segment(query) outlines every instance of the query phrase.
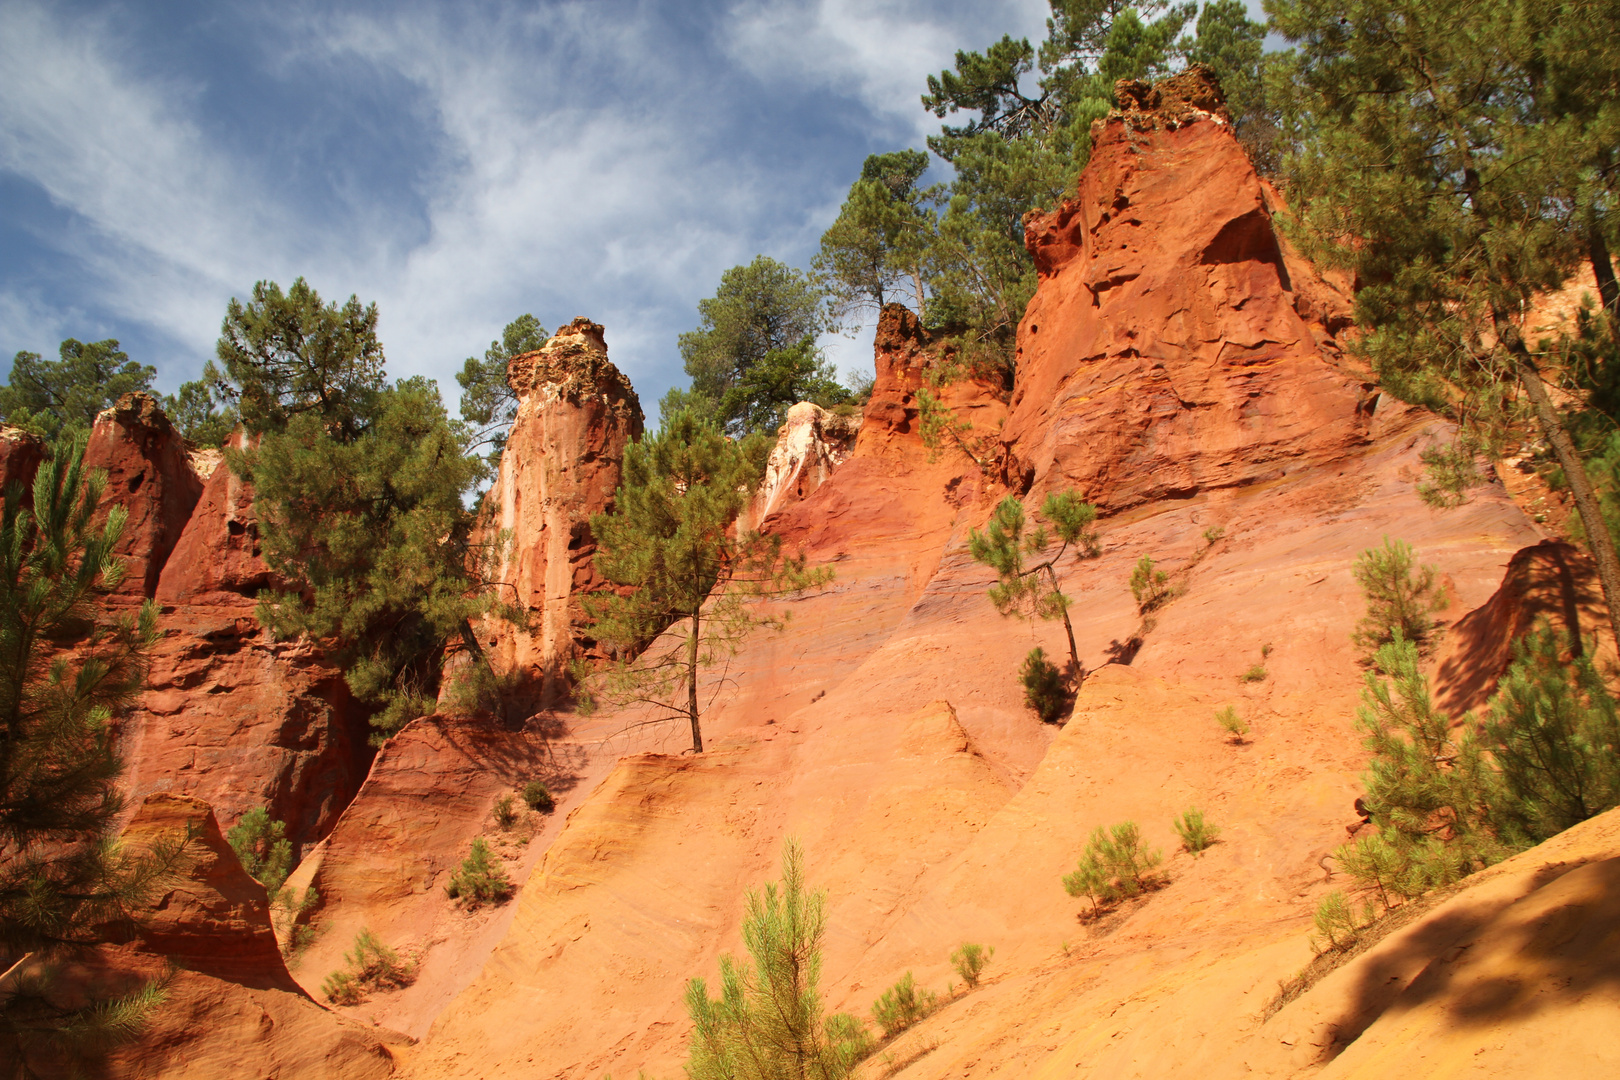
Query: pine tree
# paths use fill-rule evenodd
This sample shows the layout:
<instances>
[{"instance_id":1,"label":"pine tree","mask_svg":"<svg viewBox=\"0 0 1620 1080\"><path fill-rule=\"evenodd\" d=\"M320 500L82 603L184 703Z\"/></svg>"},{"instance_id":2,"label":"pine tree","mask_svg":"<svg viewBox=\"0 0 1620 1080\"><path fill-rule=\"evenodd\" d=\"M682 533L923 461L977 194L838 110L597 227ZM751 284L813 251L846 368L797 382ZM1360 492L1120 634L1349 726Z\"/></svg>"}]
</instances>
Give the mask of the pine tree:
<instances>
[{"instance_id":1,"label":"pine tree","mask_svg":"<svg viewBox=\"0 0 1620 1080\"><path fill-rule=\"evenodd\" d=\"M518 407L517 396L506 379L511 358L541 349L550 338L533 314L525 313L505 326L500 340L491 342L482 359L468 357L456 378L461 388L460 411L462 420L473 428L475 445L488 444L491 448L489 455L492 464L497 464Z\"/></svg>"},{"instance_id":2,"label":"pine tree","mask_svg":"<svg viewBox=\"0 0 1620 1080\"><path fill-rule=\"evenodd\" d=\"M1429 615L1445 607L1445 591L1436 589L1436 568L1424 565L1415 575L1416 560L1411 545L1385 537L1383 547L1362 550L1353 569L1353 575L1362 589L1368 612L1358 625L1351 639L1366 652L1368 659L1398 635L1423 651L1429 646L1433 625Z\"/></svg>"},{"instance_id":3,"label":"pine tree","mask_svg":"<svg viewBox=\"0 0 1620 1080\"><path fill-rule=\"evenodd\" d=\"M125 998L72 1007L63 1005L63 981L53 964L96 939L102 927L127 921L127 908L144 898L174 859L177 849L134 854L119 847L111 831L124 804L118 781L123 767L114 745L111 720L144 686L147 651L157 637L157 608L149 601L135 615L104 622L96 598L118 585L126 568L112 553L125 523L124 511L115 506L100 525L94 522L106 475L82 471L82 443L59 444L35 477L32 510L25 509L21 485L7 487L0 524L0 1056L25 1076L27 1058L40 1053L91 1053L138 1033L143 1016L162 999L154 986ZM58 652L63 640L78 640L71 658Z\"/></svg>"},{"instance_id":4,"label":"pine tree","mask_svg":"<svg viewBox=\"0 0 1620 1080\"><path fill-rule=\"evenodd\" d=\"M825 893L807 891L803 851L795 840L784 845L781 882L748 894L742 935L752 962L739 962L727 954L720 959L720 998L710 999L705 981L695 977L686 986L686 1004L694 1025L686 1070L692 1080L838 1080L851 1074L871 1042L858 1020L844 1013L823 1017L818 984L822 966L821 945L826 930Z\"/></svg>"},{"instance_id":5,"label":"pine tree","mask_svg":"<svg viewBox=\"0 0 1620 1080\"><path fill-rule=\"evenodd\" d=\"M1515 660L1500 684L1484 726L1484 740L1498 774L1490 798L1489 818L1505 842L1516 848L1531 846L1620 803L1620 712L1587 652L1571 654L1571 642L1544 623L1515 643Z\"/></svg>"},{"instance_id":6,"label":"pine tree","mask_svg":"<svg viewBox=\"0 0 1620 1080\"><path fill-rule=\"evenodd\" d=\"M581 686L587 702L598 695L613 703L647 702L689 722L694 753L702 753L699 694L700 671L735 652L752 628L775 623L750 611L747 600L793 592L830 581L831 570L808 571L803 560L783 556L780 540L749 532L734 536L732 526L761 478L770 442L757 435L736 443L690 411L676 415L656 434L628 447L612 511L592 517L591 527L598 544L596 567L608 582L630 588L585 598L594 636L627 657L647 647L669 627L685 620L685 633L668 635L635 660L624 659Z\"/></svg>"},{"instance_id":7,"label":"pine tree","mask_svg":"<svg viewBox=\"0 0 1620 1080\"><path fill-rule=\"evenodd\" d=\"M1072 546L1077 559L1095 558L1101 553L1092 525L1096 517L1096 508L1082 501L1076 491L1049 493L1041 511L1060 542L1056 551L1047 555L1050 539L1046 526L1038 526L1025 535L1026 514L1017 497L1010 494L999 503L984 531L973 530L968 541L973 558L997 571L998 582L989 589L989 598L1001 614L1063 620L1067 638L1070 679L1079 680L1082 671L1068 611L1069 599L1060 589L1055 567ZM1025 561L1039 559L1030 566Z\"/></svg>"},{"instance_id":8,"label":"pine tree","mask_svg":"<svg viewBox=\"0 0 1620 1080\"><path fill-rule=\"evenodd\" d=\"M1286 137L1295 149L1284 166L1300 217L1296 235L1318 264L1349 270L1357 279L1355 352L1368 361L1385 390L1455 418L1472 444L1496 452L1525 424L1532 422L1555 453L1587 532L1617 639L1620 635L1620 566L1589 477L1543 376L1544 357L1523 337L1522 324L1535 295L1561 286L1589 247L1592 221L1616 179L1602 175L1598 159L1614 145L1614 88L1620 78L1620 10L1597 0L1475 2L1471 0L1273 0L1273 27L1298 45L1272 84L1282 95Z\"/></svg>"},{"instance_id":9,"label":"pine tree","mask_svg":"<svg viewBox=\"0 0 1620 1080\"><path fill-rule=\"evenodd\" d=\"M226 371L210 375L238 403L247 430L261 437L256 451L226 451L227 466L253 483L266 563L296 588L261 594L257 618L280 636L304 635L330 641L356 696L377 710L372 719L378 743L412 718L433 711L444 644L459 638L481 672L489 667L469 621L495 604L479 577L481 558L470 542L474 521L463 500L486 475L486 463L471 453L474 437L465 424L449 419L435 383L417 376L387 385L375 305L327 304L300 278L285 294L274 282L259 282L248 305L231 300L217 351Z\"/></svg>"},{"instance_id":10,"label":"pine tree","mask_svg":"<svg viewBox=\"0 0 1620 1080\"><path fill-rule=\"evenodd\" d=\"M6 387L0 387L0 419L51 439L87 436L98 413L110 407L126 392L150 390L157 371L154 367L133 362L114 338L87 344L71 338L60 342L58 361L42 360L39 354L23 351L15 355Z\"/></svg>"}]
</instances>

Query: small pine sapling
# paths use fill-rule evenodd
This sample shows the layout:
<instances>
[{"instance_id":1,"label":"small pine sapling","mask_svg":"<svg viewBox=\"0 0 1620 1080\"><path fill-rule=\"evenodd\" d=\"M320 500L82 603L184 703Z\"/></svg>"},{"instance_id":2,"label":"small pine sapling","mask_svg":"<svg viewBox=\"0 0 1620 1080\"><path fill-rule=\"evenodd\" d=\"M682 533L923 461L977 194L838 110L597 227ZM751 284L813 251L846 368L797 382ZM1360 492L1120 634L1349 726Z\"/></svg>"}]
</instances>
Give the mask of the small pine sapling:
<instances>
[{"instance_id":1,"label":"small pine sapling","mask_svg":"<svg viewBox=\"0 0 1620 1080\"><path fill-rule=\"evenodd\" d=\"M522 792L523 801L532 809L541 813L551 813L555 808L555 799L545 784L539 781L531 781L524 785Z\"/></svg>"},{"instance_id":2,"label":"small pine sapling","mask_svg":"<svg viewBox=\"0 0 1620 1080\"><path fill-rule=\"evenodd\" d=\"M460 900L471 910L483 903L502 903L510 897L513 887L500 860L493 855L482 837L473 840L469 854L451 878L447 890L449 897Z\"/></svg>"},{"instance_id":3,"label":"small pine sapling","mask_svg":"<svg viewBox=\"0 0 1620 1080\"><path fill-rule=\"evenodd\" d=\"M884 991L872 1006L872 1018L882 1029L885 1038L892 1038L928 1016L936 1007L937 995L931 991L917 988L912 972L908 971L892 987Z\"/></svg>"},{"instance_id":4,"label":"small pine sapling","mask_svg":"<svg viewBox=\"0 0 1620 1080\"><path fill-rule=\"evenodd\" d=\"M1082 501L1076 490L1050 493L1040 509L1060 543L1055 553L1047 554L1050 541L1047 525L1026 531L1026 512L1017 497L1009 494L998 504L983 532L973 530L968 541L973 559L994 569L999 581L988 590L989 597L1001 615L1063 620L1069 652L1069 669L1065 677L1077 683L1082 671L1068 610L1070 600L1060 589L1055 567L1072 546L1077 560L1096 558L1102 552L1092 525L1097 517L1095 507Z\"/></svg>"},{"instance_id":5,"label":"small pine sapling","mask_svg":"<svg viewBox=\"0 0 1620 1080\"><path fill-rule=\"evenodd\" d=\"M1065 890L1072 896L1086 896L1093 902L1093 915L1120 900L1138 895L1156 882L1155 870L1162 861L1162 852L1147 848L1136 823L1127 821L1106 829L1100 826L1091 835L1076 870L1062 878Z\"/></svg>"},{"instance_id":6,"label":"small pine sapling","mask_svg":"<svg viewBox=\"0 0 1620 1080\"><path fill-rule=\"evenodd\" d=\"M1130 587L1141 614L1145 616L1164 605L1171 597L1171 589L1168 583L1169 577L1165 571L1158 570L1152 557L1144 555L1135 566L1130 577Z\"/></svg>"},{"instance_id":7,"label":"small pine sapling","mask_svg":"<svg viewBox=\"0 0 1620 1080\"><path fill-rule=\"evenodd\" d=\"M963 943L950 955L950 962L968 989L976 988L985 969L994 955L994 946L988 947L974 943Z\"/></svg>"},{"instance_id":8,"label":"small pine sapling","mask_svg":"<svg viewBox=\"0 0 1620 1080\"><path fill-rule=\"evenodd\" d=\"M1072 700L1064 674L1047 659L1043 649L1038 646L1030 651L1020 669L1020 680L1024 688L1024 701L1045 723L1058 723L1071 709Z\"/></svg>"},{"instance_id":9,"label":"small pine sapling","mask_svg":"<svg viewBox=\"0 0 1620 1080\"><path fill-rule=\"evenodd\" d=\"M1237 712L1234 706L1228 705L1215 714L1215 718L1230 738L1233 745L1241 745L1251 730L1249 725Z\"/></svg>"},{"instance_id":10,"label":"small pine sapling","mask_svg":"<svg viewBox=\"0 0 1620 1080\"><path fill-rule=\"evenodd\" d=\"M1313 921L1320 938L1313 937L1312 946L1319 954L1329 949L1344 950L1353 945L1359 936L1361 928L1372 919L1373 914L1370 903L1359 920L1344 892L1340 890L1334 890L1325 897L1315 910Z\"/></svg>"},{"instance_id":11,"label":"small pine sapling","mask_svg":"<svg viewBox=\"0 0 1620 1080\"><path fill-rule=\"evenodd\" d=\"M509 830L517 823L518 815L512 795L506 794L497 799L492 808L492 812L495 822L501 830Z\"/></svg>"},{"instance_id":12,"label":"small pine sapling","mask_svg":"<svg viewBox=\"0 0 1620 1080\"><path fill-rule=\"evenodd\" d=\"M1186 851L1195 855L1201 853L1217 841L1221 831L1218 827L1208 823L1201 809L1189 807L1181 816L1174 820L1173 825Z\"/></svg>"},{"instance_id":13,"label":"small pine sapling","mask_svg":"<svg viewBox=\"0 0 1620 1080\"><path fill-rule=\"evenodd\" d=\"M362 928L357 935L352 948L345 956L347 968L328 973L322 984L323 995L333 1004L356 1005L362 1002L369 991L400 989L411 985L416 980L417 964L401 958L395 950L385 944L368 928Z\"/></svg>"},{"instance_id":14,"label":"small pine sapling","mask_svg":"<svg viewBox=\"0 0 1620 1080\"><path fill-rule=\"evenodd\" d=\"M1202 535L1207 546L1212 546L1225 536L1225 528L1220 526L1211 526L1203 531Z\"/></svg>"},{"instance_id":15,"label":"small pine sapling","mask_svg":"<svg viewBox=\"0 0 1620 1080\"><path fill-rule=\"evenodd\" d=\"M1416 561L1412 547L1403 541L1385 538L1383 546L1361 552L1353 569L1355 578L1362 588L1368 610L1352 634L1352 641L1364 651L1364 660L1371 662L1380 648L1394 640L1397 634L1418 647L1421 654L1430 647L1434 625L1430 615L1446 605L1444 590L1436 586L1436 567L1424 566L1415 573Z\"/></svg>"}]
</instances>

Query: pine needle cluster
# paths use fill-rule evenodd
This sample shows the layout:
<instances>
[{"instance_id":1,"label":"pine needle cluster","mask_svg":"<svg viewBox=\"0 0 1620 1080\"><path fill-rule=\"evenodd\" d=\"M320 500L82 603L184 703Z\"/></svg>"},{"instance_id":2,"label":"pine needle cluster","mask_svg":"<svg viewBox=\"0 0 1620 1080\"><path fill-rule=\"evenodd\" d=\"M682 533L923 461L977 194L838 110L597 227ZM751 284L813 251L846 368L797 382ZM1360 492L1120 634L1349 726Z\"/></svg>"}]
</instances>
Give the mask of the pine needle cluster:
<instances>
[{"instance_id":1,"label":"pine needle cluster","mask_svg":"<svg viewBox=\"0 0 1620 1080\"><path fill-rule=\"evenodd\" d=\"M704 979L693 979L687 985L686 1004L694 1024L686 1069L692 1080L840 1080L851 1075L859 1061L870 1051L871 1040L858 1019L848 1013L823 1016L818 986L821 969L821 943L826 930L825 893L806 889L803 849L792 839L784 847L781 882L748 894L742 935L751 960L743 963L728 955L720 958L720 998L710 998Z\"/></svg>"},{"instance_id":2,"label":"pine needle cluster","mask_svg":"<svg viewBox=\"0 0 1620 1080\"><path fill-rule=\"evenodd\" d=\"M1157 879L1156 869L1162 861L1162 852L1148 848L1135 822L1127 821L1108 828L1099 826L1090 837L1076 869L1061 880L1069 896L1085 896L1092 901L1094 915L1124 899L1136 896L1154 885Z\"/></svg>"}]
</instances>

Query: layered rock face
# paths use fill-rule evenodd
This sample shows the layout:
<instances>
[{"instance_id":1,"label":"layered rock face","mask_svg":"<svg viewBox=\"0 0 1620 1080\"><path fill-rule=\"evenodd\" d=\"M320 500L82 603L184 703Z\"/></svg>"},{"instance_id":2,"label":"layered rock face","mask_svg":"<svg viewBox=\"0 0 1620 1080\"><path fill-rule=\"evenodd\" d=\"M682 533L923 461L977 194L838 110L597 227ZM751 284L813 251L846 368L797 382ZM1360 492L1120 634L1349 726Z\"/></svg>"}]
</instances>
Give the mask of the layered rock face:
<instances>
[{"instance_id":1,"label":"layered rock face","mask_svg":"<svg viewBox=\"0 0 1620 1080\"><path fill-rule=\"evenodd\" d=\"M44 445L42 440L27 431L7 425L0 425L0 493L15 482L24 489L24 497L31 505L31 497L29 493L39 466L44 461Z\"/></svg>"},{"instance_id":2,"label":"layered rock face","mask_svg":"<svg viewBox=\"0 0 1620 1080\"><path fill-rule=\"evenodd\" d=\"M134 391L97 417L84 454L84 468L105 470L108 479L102 506L122 505L129 515L115 552L128 564L128 574L116 592L129 598L153 597L162 571L202 493L202 481L193 468L185 442L151 395Z\"/></svg>"},{"instance_id":3,"label":"layered rock face","mask_svg":"<svg viewBox=\"0 0 1620 1080\"><path fill-rule=\"evenodd\" d=\"M744 528L765 528L772 515L791 503L802 501L823 484L849 455L860 426L859 417L843 417L809 402L801 402L789 408L778 434L778 440L768 460L764 478L741 523Z\"/></svg>"},{"instance_id":4,"label":"layered rock face","mask_svg":"<svg viewBox=\"0 0 1620 1080\"><path fill-rule=\"evenodd\" d=\"M160 577L155 594L160 603L237 603L279 583L261 557L257 517L253 508L253 486L237 476L222 461L215 463L197 504L178 539ZM241 452L250 449L255 442L240 428L227 440L230 447Z\"/></svg>"},{"instance_id":5,"label":"layered rock face","mask_svg":"<svg viewBox=\"0 0 1620 1080\"><path fill-rule=\"evenodd\" d=\"M157 845L183 843L176 871L150 900L131 913L139 926L135 940L121 947L103 946L84 961L109 992L126 991L139 980L159 979L165 994L164 1003L151 1014L140 1039L115 1049L103 1074L117 1080L154 1077L205 1078L248 1074L315 1080L338 1076L360 1080L378 1080L393 1073L401 1037L332 1014L305 995L287 973L271 930L265 889L242 869L207 804L195 799L159 793L140 805L124 834L124 842L137 850Z\"/></svg>"},{"instance_id":6,"label":"layered rock face","mask_svg":"<svg viewBox=\"0 0 1620 1080\"><path fill-rule=\"evenodd\" d=\"M1218 93L1205 69L1195 68L1154 88L1122 83L1123 108L1094 126L1092 157L1073 197L1051 214L1026 220L1026 242L1037 264L1041 284L1019 328L1018 381L1004 434L1009 484L1038 493L1073 486L1099 506L1121 510L1147 501L1269 481L1305 467L1325 465L1366 442L1371 401L1361 379L1334 366L1340 353L1327 331L1345 320L1350 306L1282 243L1271 221L1276 201L1230 133Z\"/></svg>"},{"instance_id":7,"label":"layered rock face","mask_svg":"<svg viewBox=\"0 0 1620 1080\"><path fill-rule=\"evenodd\" d=\"M618 484L624 448L641 434L644 415L629 381L609 360L601 326L581 317L564 327L540 350L512 359L507 379L521 401L494 484L486 499L485 536L500 540L493 578L503 583L503 600L516 603L529 614L530 627L516 630L494 619L485 625L493 659L501 670L522 672L531 687L530 704L536 706L555 700L566 663L578 653L589 653L593 644L586 638L577 594L602 584L594 567L595 544L589 528L589 517L608 508Z\"/></svg>"}]
</instances>

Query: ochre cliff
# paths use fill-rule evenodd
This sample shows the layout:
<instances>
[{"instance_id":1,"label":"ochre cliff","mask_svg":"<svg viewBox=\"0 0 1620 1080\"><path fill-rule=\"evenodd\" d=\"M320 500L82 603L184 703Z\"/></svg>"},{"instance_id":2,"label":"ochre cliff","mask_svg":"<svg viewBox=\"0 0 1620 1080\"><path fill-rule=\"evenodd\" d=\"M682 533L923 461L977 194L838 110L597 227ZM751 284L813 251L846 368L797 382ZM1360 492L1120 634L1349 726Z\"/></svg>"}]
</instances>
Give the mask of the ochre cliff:
<instances>
[{"instance_id":1,"label":"ochre cliff","mask_svg":"<svg viewBox=\"0 0 1620 1080\"><path fill-rule=\"evenodd\" d=\"M601 325L577 317L538 351L513 358L507 378L520 403L500 464L499 473L485 500L484 540L494 545L492 579L502 583L500 601L518 606L530 623L517 629L499 619L485 621L492 659L501 671L519 673L529 686L523 695L531 708L555 702L566 665L576 654L590 651L578 595L602 584L593 564L595 545L589 527L589 517L611 506L625 446L642 435L643 416L639 400L628 381L608 359Z\"/></svg>"},{"instance_id":2,"label":"ochre cliff","mask_svg":"<svg viewBox=\"0 0 1620 1080\"><path fill-rule=\"evenodd\" d=\"M1490 482L1454 511L1432 510L1416 494L1422 450L1453 435L1447 425L1378 394L1339 349L1347 298L1291 252L1274 225L1281 203L1243 157L1210 79L1197 69L1159 86L1122 85L1123 108L1100 123L1075 198L1027 227L1041 282L1019 332L1018 378L1010 399L970 381L940 391L983 457L921 444L917 395L944 348L904 307L884 309L876 338L876 384L847 457L807 424L787 425L775 494L757 514L788 549L837 574L824 589L762 605L786 629L756 634L703 684L705 754L678 754L686 735L648 710L531 714L518 731L482 718L432 717L411 723L379 753L357 798L334 795L300 826L311 840L341 818L295 879L322 892L321 937L293 972L313 989L364 925L421 962L422 982L352 1010L422 1040L335 1063L331 1076L370 1076L396 1057L406 1077L677 1075L690 1026L681 998L689 977L714 978L721 953L740 953L744 893L775 877L784 839L803 843L811 884L828 892L823 991L828 1007L860 1013L908 970L943 1006L864 1065L863 1077L1349 1076L1472 1069L1480 1075L1566 1075L1600 1067L1620 969L1600 945L1613 939L1620 818L1611 812L1479 876L1279 1009L1277 987L1311 962L1311 911L1346 879L1326 858L1354 826L1365 754L1353 721L1365 673L1349 635L1365 608L1352 570L1358 552L1399 536L1438 571L1449 598L1432 672L1437 699L1459 710L1483 700L1517 634L1541 613L1613 650L1583 562ZM584 641L573 596L594 584L587 519L611 498L624 445L641 431L640 407L593 324L579 319L511 368L522 405L489 504L501 579L535 618L529 633L483 627L497 660L543 686ZM1066 723L1042 726L1025 706L1015 672L1032 645L1065 654L1061 626L998 616L967 540L1009 491L1037 509L1044 493L1073 487L1101 508L1099 556L1058 564L1086 677ZM152 742L138 781L237 799L228 775L269 783L237 734L195 757L208 781L187 780L187 748L232 728L220 715L185 730L212 685L226 701L261 701L234 659L180 655L204 641L175 632L165 729L146 711ZM1166 853L1164 886L1096 921L1060 886L1094 828L1129 820ZM468 913L444 894L447 875L477 835L489 837L520 888L509 904ZM560 794L558 813L503 830L490 817L494 801L538 777ZM950 950L966 940L996 947L986 982L974 992L948 994ZM1170 574L1176 595L1145 619L1127 583L1144 554ZM231 592L223 570L178 593L166 620L248 610L186 601ZM1200 856L1177 850L1172 818L1201 807L1223 836ZM220 651L295 672L244 624ZM1230 705L1253 729L1234 746L1213 717ZM324 1012L312 1053L353 1029ZM228 523L234 496L210 484L209 516ZM148 1075L185 1075L177 1057L153 1057ZM282 1035L258 1034L246 1045L283 1054Z\"/></svg>"}]
</instances>

